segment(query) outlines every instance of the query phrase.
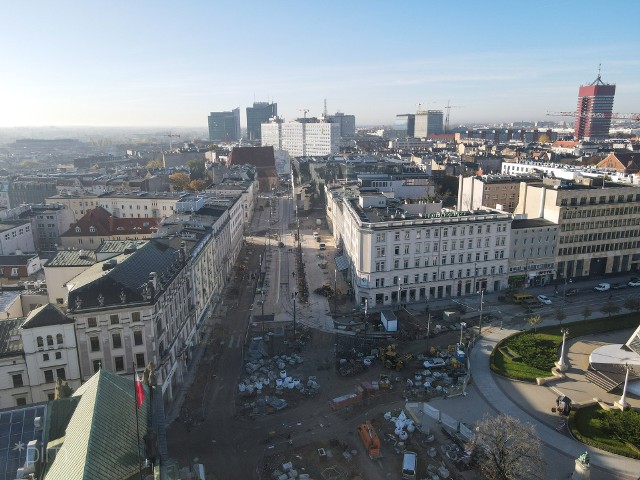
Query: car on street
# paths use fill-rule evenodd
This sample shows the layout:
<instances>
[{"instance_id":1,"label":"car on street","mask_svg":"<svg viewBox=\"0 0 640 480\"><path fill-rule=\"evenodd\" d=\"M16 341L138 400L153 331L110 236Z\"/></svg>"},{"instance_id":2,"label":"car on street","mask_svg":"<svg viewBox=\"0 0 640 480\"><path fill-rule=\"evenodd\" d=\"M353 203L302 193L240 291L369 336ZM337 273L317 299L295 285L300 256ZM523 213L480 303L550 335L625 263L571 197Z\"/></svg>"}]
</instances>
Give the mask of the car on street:
<instances>
[{"instance_id":1,"label":"car on street","mask_svg":"<svg viewBox=\"0 0 640 480\"><path fill-rule=\"evenodd\" d=\"M625 283L616 283L612 285L611 288L615 290L624 289L628 288L628 285Z\"/></svg>"},{"instance_id":2,"label":"car on street","mask_svg":"<svg viewBox=\"0 0 640 480\"><path fill-rule=\"evenodd\" d=\"M640 287L640 279L638 278L631 278L627 285L631 287Z\"/></svg>"},{"instance_id":3,"label":"car on street","mask_svg":"<svg viewBox=\"0 0 640 480\"><path fill-rule=\"evenodd\" d=\"M550 298L542 294L537 296L538 301L543 304L548 305L552 304L552 302Z\"/></svg>"},{"instance_id":4,"label":"car on street","mask_svg":"<svg viewBox=\"0 0 640 480\"><path fill-rule=\"evenodd\" d=\"M575 288L570 288L565 292L565 296L568 297L575 296L579 293L579 289Z\"/></svg>"},{"instance_id":5,"label":"car on street","mask_svg":"<svg viewBox=\"0 0 640 480\"><path fill-rule=\"evenodd\" d=\"M596 291L603 292L605 291L608 291L611 287L612 286L608 283L601 283L594 287L595 292Z\"/></svg>"}]
</instances>

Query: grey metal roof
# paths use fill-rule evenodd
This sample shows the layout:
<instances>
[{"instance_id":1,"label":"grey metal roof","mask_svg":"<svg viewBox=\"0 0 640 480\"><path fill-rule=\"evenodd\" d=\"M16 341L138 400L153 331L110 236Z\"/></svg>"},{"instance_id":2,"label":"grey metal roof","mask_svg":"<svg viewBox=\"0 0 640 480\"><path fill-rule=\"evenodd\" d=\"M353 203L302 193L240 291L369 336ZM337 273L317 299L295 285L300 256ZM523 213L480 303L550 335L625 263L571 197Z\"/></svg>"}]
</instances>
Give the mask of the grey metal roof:
<instances>
[{"instance_id":1,"label":"grey metal roof","mask_svg":"<svg viewBox=\"0 0 640 480\"><path fill-rule=\"evenodd\" d=\"M23 320L22 318L12 318L10 319L0 320L0 358L17 355L23 353L23 346L19 332L19 327Z\"/></svg>"},{"instance_id":2,"label":"grey metal roof","mask_svg":"<svg viewBox=\"0 0 640 480\"><path fill-rule=\"evenodd\" d=\"M66 316L57 308L51 304L47 304L31 311L22 325L23 329L35 328L40 327L65 324L74 322L74 320Z\"/></svg>"},{"instance_id":3,"label":"grey metal roof","mask_svg":"<svg viewBox=\"0 0 640 480\"><path fill-rule=\"evenodd\" d=\"M90 266L96 263L96 256L94 252L90 250L65 250L61 251L58 251L55 255L46 265L46 267L62 267L85 266Z\"/></svg>"},{"instance_id":4,"label":"grey metal roof","mask_svg":"<svg viewBox=\"0 0 640 480\"><path fill-rule=\"evenodd\" d=\"M141 291L148 281L150 272L156 272L158 280L158 290L162 289L161 284L166 284L178 273L179 254L178 250L158 240L153 239L130 253L122 254L105 261L96 263L67 283L70 287L68 302L70 309L100 308L132 302L140 302L145 301ZM125 303L120 297L123 291L126 296ZM80 307L76 306L78 297L80 301ZM100 295L103 299L102 306L99 301Z\"/></svg>"},{"instance_id":5,"label":"grey metal roof","mask_svg":"<svg viewBox=\"0 0 640 480\"><path fill-rule=\"evenodd\" d=\"M529 219L513 220L511 227L513 229L535 228L538 227L550 227L557 226L557 224L551 221L541 218L537 218L533 219Z\"/></svg>"}]
</instances>

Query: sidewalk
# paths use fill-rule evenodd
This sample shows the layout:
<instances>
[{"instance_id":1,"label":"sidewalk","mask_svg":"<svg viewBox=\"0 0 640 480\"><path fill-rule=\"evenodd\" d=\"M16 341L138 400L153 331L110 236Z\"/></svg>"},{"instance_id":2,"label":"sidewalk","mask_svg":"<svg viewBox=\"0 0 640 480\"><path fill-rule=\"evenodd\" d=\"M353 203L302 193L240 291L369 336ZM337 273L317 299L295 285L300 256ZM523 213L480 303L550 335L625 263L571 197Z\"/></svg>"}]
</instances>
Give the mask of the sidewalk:
<instances>
[{"instance_id":1,"label":"sidewalk","mask_svg":"<svg viewBox=\"0 0 640 480\"><path fill-rule=\"evenodd\" d=\"M484 331L483 336L476 344L471 353L472 374L476 388L490 407L497 412L509 415L528 423L534 424L539 437L543 444L574 459L586 451L590 454L593 467L601 468L608 472L615 473L630 479L636 480L640 471L640 461L619 456L590 447L558 432L544 422L557 395L546 387L527 384L518 383L521 390L525 390L526 399L530 402L528 411L526 411L510 397L510 393L497 382L489 367L489 356L498 341L520 330L492 328Z\"/></svg>"}]
</instances>

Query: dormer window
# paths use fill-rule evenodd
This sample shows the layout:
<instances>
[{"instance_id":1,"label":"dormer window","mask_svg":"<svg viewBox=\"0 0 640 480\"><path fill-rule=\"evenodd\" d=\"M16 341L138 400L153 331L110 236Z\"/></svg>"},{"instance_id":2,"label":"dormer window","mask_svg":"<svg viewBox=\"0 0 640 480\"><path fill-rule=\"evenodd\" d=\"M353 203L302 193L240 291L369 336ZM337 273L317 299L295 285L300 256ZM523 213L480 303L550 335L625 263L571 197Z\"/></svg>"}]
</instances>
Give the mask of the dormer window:
<instances>
[{"instance_id":1,"label":"dormer window","mask_svg":"<svg viewBox=\"0 0 640 480\"><path fill-rule=\"evenodd\" d=\"M94 226L90 226L89 229L90 233L94 233L96 232L96 228Z\"/></svg>"},{"instance_id":2,"label":"dormer window","mask_svg":"<svg viewBox=\"0 0 640 480\"><path fill-rule=\"evenodd\" d=\"M78 225L76 228L75 226L75 232L77 233L81 233L81 229Z\"/></svg>"}]
</instances>

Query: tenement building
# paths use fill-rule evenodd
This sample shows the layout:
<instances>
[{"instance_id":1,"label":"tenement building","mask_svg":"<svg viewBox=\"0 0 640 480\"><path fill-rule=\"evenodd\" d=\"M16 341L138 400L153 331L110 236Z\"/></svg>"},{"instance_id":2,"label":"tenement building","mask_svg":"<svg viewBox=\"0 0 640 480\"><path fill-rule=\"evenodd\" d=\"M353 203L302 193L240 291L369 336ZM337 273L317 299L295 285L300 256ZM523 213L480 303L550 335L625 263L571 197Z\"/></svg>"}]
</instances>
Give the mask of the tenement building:
<instances>
[{"instance_id":1,"label":"tenement building","mask_svg":"<svg viewBox=\"0 0 640 480\"><path fill-rule=\"evenodd\" d=\"M131 375L134 370L142 370L149 362L153 363L165 402L171 402L176 387L182 383L196 331L196 315L191 274L186 246L178 237L170 240L152 239L142 245L133 244L121 254L93 265L68 282L68 313L75 321L79 360L82 379L86 382L97 370L104 369L122 375Z\"/></svg>"},{"instance_id":2,"label":"tenement building","mask_svg":"<svg viewBox=\"0 0 640 480\"><path fill-rule=\"evenodd\" d=\"M601 178L599 186L593 186L593 179L579 179L572 181L545 178L542 183L534 184L522 183L520 187L520 201L515 213L524 214L529 218L542 218L558 224L558 245L555 259L557 278L583 277L638 270L640 263L640 187L606 183L603 188Z\"/></svg>"},{"instance_id":3,"label":"tenement building","mask_svg":"<svg viewBox=\"0 0 640 480\"><path fill-rule=\"evenodd\" d=\"M509 253L511 214L479 210L467 212L443 209L440 203L402 203L378 193L356 195L337 189L327 192L328 206L327 217L331 224L336 243L344 252L336 261L338 269L346 272L347 279L353 286L355 295L359 302L379 306L400 303L424 303L431 299L463 296L485 291L491 292L506 288Z\"/></svg>"}]
</instances>

